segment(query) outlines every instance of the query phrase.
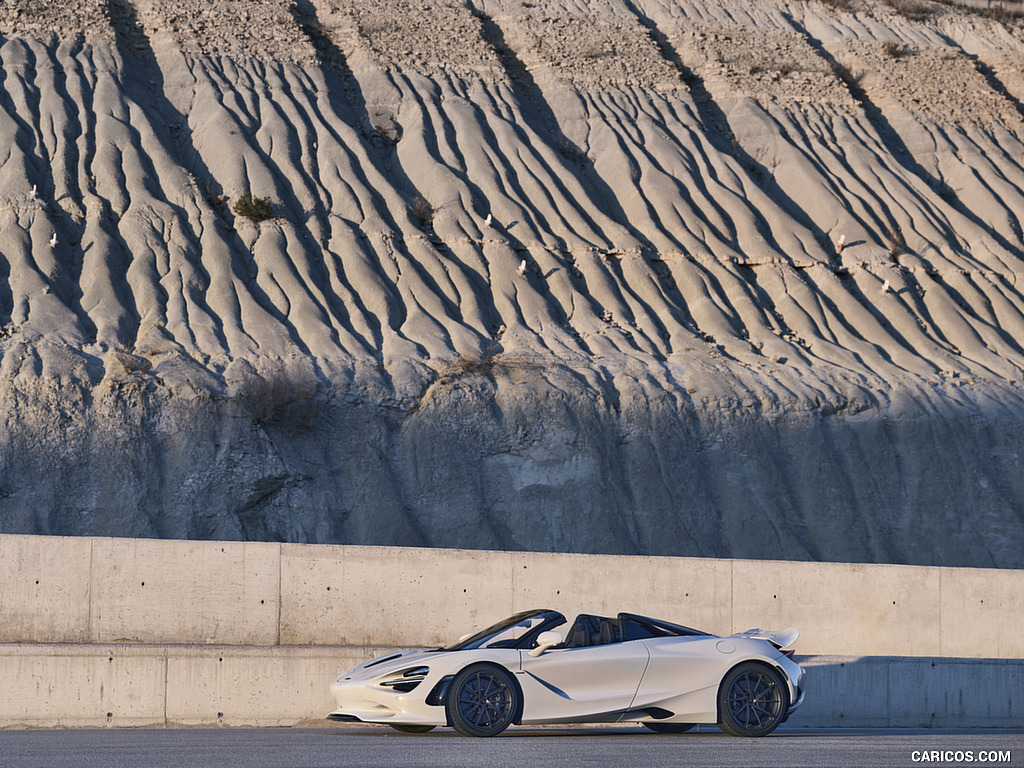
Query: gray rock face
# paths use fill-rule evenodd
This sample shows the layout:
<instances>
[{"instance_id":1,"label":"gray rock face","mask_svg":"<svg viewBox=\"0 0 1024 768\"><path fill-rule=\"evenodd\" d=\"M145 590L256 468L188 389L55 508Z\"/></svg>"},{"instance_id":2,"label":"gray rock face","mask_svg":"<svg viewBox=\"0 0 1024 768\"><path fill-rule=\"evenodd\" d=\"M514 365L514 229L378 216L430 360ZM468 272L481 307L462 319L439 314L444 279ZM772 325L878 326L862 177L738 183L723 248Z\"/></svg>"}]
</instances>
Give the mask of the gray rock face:
<instances>
[{"instance_id":1,"label":"gray rock face","mask_svg":"<svg viewBox=\"0 0 1024 768\"><path fill-rule=\"evenodd\" d=\"M374 402L363 388L327 389L265 423L255 422L243 398L182 391L155 376L66 384L46 391L35 377L28 392L7 393L0 470L0 519L4 532L404 545L498 549L1020 567L1024 443L1014 391L986 401L932 392L915 401L849 400L840 405L783 402L769 392L707 401L652 376L597 379L593 368L576 371L554 360L524 357L425 381L417 398Z\"/></svg>"},{"instance_id":2,"label":"gray rock face","mask_svg":"<svg viewBox=\"0 0 1024 768\"><path fill-rule=\"evenodd\" d=\"M480 2L202 0L9 0L0 12L0 531L301 541L1024 567L1021 453L1024 303L1018 280L1024 264L1024 35L1020 21L940 8L913 20L870 0L845 11L786 2L608 2L599 8L550 0ZM270 218L250 217L237 204L246 194L269 200Z\"/></svg>"}]
</instances>

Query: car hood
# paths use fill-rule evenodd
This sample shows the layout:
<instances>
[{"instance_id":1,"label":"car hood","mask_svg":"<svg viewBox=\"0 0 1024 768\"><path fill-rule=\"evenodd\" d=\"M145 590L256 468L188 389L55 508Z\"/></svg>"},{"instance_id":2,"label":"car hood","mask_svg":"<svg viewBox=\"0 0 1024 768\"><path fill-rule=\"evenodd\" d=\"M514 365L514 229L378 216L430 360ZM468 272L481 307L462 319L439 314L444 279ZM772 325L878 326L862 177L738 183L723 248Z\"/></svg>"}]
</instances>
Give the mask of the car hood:
<instances>
[{"instance_id":1,"label":"car hood","mask_svg":"<svg viewBox=\"0 0 1024 768\"><path fill-rule=\"evenodd\" d=\"M427 659L436 659L439 652L435 650L419 650L413 649L385 655L368 660L346 671L340 678L360 676L367 674L373 675L384 674L421 662L427 665Z\"/></svg>"}]
</instances>

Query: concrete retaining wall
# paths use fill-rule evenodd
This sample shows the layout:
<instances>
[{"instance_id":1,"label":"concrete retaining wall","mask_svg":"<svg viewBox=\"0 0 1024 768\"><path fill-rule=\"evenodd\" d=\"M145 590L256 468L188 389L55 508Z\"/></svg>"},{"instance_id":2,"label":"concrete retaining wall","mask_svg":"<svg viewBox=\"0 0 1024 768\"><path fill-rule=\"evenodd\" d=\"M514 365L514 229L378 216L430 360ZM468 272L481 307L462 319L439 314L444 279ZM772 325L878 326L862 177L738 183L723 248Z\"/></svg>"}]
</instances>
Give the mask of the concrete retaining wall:
<instances>
[{"instance_id":1,"label":"concrete retaining wall","mask_svg":"<svg viewBox=\"0 0 1024 768\"><path fill-rule=\"evenodd\" d=\"M198 725L271 726L319 723L333 707L327 686L340 672L365 659L388 652L388 648L248 646L194 646L19 644L0 647L0 678L6 695L0 697L0 727L101 727ZM1024 684L1024 663L1008 660L871 657L805 656L797 659L807 670L805 703L788 724L794 727L1021 727L1022 716L1018 694Z\"/></svg>"},{"instance_id":2,"label":"concrete retaining wall","mask_svg":"<svg viewBox=\"0 0 1024 768\"><path fill-rule=\"evenodd\" d=\"M339 672L387 649L355 648L188 645L19 644L0 646L0 677L6 692L0 699L0 727L82 727L195 725L292 725L309 719L321 721L332 708L327 686Z\"/></svg>"},{"instance_id":3,"label":"concrete retaining wall","mask_svg":"<svg viewBox=\"0 0 1024 768\"><path fill-rule=\"evenodd\" d=\"M567 613L631 611L661 617L722 635L756 626L801 629L798 651L809 654L1024 658L1024 571L881 565L560 554L402 548L0 535L0 642L394 646L438 645L522 609L547 606Z\"/></svg>"},{"instance_id":4,"label":"concrete retaining wall","mask_svg":"<svg viewBox=\"0 0 1024 768\"><path fill-rule=\"evenodd\" d=\"M376 547L21 536L0 535L0 626L0 727L63 725L288 724L320 718L331 708L326 686L340 671L386 647L439 645L524 608L551 607L567 613L632 611L662 617L722 635L754 626L800 628L798 647L811 669L808 699L796 725L1017 725L1024 652L1024 571L820 563L550 554Z\"/></svg>"}]
</instances>

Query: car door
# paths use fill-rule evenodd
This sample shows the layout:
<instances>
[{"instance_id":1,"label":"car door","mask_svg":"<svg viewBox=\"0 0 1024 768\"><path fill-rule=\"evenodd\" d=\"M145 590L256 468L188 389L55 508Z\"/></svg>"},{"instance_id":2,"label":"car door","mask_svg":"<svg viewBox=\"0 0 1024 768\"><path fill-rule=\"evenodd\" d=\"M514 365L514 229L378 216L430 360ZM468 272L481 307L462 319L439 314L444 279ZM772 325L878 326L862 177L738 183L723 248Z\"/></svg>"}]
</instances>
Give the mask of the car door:
<instances>
[{"instance_id":1,"label":"car door","mask_svg":"<svg viewBox=\"0 0 1024 768\"><path fill-rule=\"evenodd\" d=\"M734 662L729 654L719 649L724 646L721 638L695 636L691 637L664 637L641 640L650 653L650 661L633 703L634 708L656 708L665 710L679 716L690 716L693 722L713 722L716 717L716 704L718 687L725 672Z\"/></svg>"},{"instance_id":2,"label":"car door","mask_svg":"<svg viewBox=\"0 0 1024 768\"><path fill-rule=\"evenodd\" d=\"M613 721L631 706L648 663L649 652L641 641L630 641L588 647L548 649L538 657L530 656L527 651L521 651L521 671L518 678L524 694L523 723L531 723L600 720Z\"/></svg>"}]
</instances>

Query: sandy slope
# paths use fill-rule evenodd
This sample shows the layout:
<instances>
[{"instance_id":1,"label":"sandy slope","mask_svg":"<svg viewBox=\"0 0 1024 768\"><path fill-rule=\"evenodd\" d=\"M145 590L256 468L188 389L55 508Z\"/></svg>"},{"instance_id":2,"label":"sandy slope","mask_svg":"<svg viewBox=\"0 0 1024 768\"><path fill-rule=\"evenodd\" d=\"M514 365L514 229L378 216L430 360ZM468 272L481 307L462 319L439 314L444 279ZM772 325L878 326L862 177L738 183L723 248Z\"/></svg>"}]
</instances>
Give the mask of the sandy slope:
<instances>
[{"instance_id":1,"label":"sandy slope","mask_svg":"<svg viewBox=\"0 0 1024 768\"><path fill-rule=\"evenodd\" d=\"M239 537L1024 566L1024 484L1020 472L1024 299L1016 284L1024 256L1024 28L933 5L925 19L912 22L881 3L852 0L846 10L782 0L549 2L540 1L168 0L7 1L0 10L0 361L6 424L0 468L0 529ZM300 437L280 423L253 425L233 399L257 371L285 366L292 379L319 382L323 410ZM257 225L231 212L244 192L272 199L275 217Z\"/></svg>"}]
</instances>

